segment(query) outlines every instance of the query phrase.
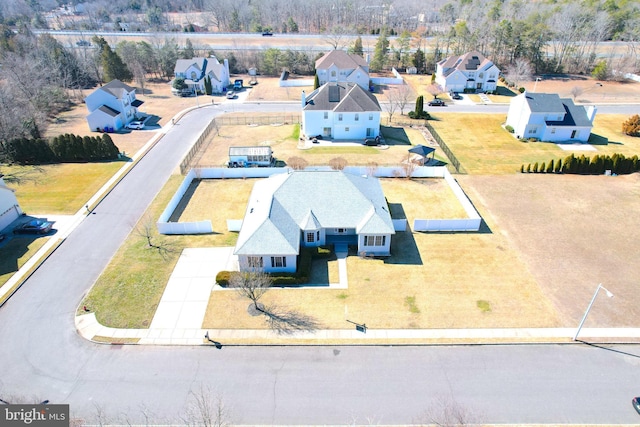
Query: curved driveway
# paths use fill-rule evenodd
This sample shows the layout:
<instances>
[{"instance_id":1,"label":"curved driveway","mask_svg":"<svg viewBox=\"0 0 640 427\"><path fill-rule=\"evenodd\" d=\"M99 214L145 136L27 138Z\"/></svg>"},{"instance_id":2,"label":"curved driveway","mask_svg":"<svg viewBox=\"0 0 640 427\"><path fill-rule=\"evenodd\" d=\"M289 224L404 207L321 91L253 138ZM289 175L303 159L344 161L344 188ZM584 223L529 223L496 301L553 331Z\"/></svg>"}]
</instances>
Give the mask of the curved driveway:
<instances>
[{"instance_id":1,"label":"curved driveway","mask_svg":"<svg viewBox=\"0 0 640 427\"><path fill-rule=\"evenodd\" d=\"M73 415L97 422L97 413L103 413L113 422L135 421L156 424L178 420L183 413L191 391L205 386L222 395L236 422L247 424L404 424L416 421L421 413L434 407L436 401L454 401L479 421L498 423L633 423L639 421L629 402L632 396L640 393L640 346L625 346L613 351L584 345L415 347L244 347L159 347L98 345L81 339L74 330L74 316L77 305L135 224L209 119L220 112L220 106L203 108L188 114L147 154L50 257L0 310L0 398L6 400L19 396L70 404ZM284 105L235 105L234 109L284 110Z\"/></svg>"}]
</instances>

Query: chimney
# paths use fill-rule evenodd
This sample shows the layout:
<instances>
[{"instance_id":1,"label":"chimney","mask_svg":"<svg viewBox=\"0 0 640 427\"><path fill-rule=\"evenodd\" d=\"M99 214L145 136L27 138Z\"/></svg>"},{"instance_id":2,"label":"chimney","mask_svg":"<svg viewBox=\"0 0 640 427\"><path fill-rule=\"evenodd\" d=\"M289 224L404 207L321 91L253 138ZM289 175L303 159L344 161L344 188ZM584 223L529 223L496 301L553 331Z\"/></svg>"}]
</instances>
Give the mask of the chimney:
<instances>
[{"instance_id":1,"label":"chimney","mask_svg":"<svg viewBox=\"0 0 640 427\"><path fill-rule=\"evenodd\" d=\"M306 94L304 90L303 89L301 96L301 105L303 109L306 105Z\"/></svg>"}]
</instances>

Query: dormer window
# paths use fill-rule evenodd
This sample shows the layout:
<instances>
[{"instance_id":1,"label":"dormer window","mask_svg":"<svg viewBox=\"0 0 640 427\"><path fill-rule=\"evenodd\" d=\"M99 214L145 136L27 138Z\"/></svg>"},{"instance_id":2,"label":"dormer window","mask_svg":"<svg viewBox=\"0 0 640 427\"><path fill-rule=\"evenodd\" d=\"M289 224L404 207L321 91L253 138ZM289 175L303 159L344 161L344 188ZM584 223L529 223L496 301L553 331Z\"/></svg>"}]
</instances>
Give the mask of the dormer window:
<instances>
[{"instance_id":1,"label":"dormer window","mask_svg":"<svg viewBox=\"0 0 640 427\"><path fill-rule=\"evenodd\" d=\"M196 72L194 71L192 71L191 74L191 78L192 80L196 80L197 76Z\"/></svg>"}]
</instances>

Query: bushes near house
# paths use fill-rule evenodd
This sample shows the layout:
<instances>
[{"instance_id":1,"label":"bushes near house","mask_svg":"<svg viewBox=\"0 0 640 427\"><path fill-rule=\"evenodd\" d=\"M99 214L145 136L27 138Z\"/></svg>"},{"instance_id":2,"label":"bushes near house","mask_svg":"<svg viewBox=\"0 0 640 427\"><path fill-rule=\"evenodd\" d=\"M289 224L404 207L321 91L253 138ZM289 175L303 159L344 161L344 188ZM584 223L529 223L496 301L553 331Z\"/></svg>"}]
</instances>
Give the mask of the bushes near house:
<instances>
[{"instance_id":1,"label":"bushes near house","mask_svg":"<svg viewBox=\"0 0 640 427\"><path fill-rule=\"evenodd\" d=\"M640 137L640 116L636 114L624 122L622 126L622 132L630 136L636 137Z\"/></svg>"},{"instance_id":2,"label":"bushes near house","mask_svg":"<svg viewBox=\"0 0 640 427\"><path fill-rule=\"evenodd\" d=\"M416 99L415 110L408 113L409 118L414 119L419 119L426 120L430 119L430 115L424 110L424 97L425 96L421 95Z\"/></svg>"},{"instance_id":3,"label":"bushes near house","mask_svg":"<svg viewBox=\"0 0 640 427\"><path fill-rule=\"evenodd\" d=\"M514 133L514 128L510 125L506 125L505 127L505 131L506 130L510 133Z\"/></svg>"},{"instance_id":4,"label":"bushes near house","mask_svg":"<svg viewBox=\"0 0 640 427\"><path fill-rule=\"evenodd\" d=\"M50 141L41 138L34 139L20 138L0 143L0 160L9 163L14 163L23 165L36 164L87 162L95 161L112 160L118 157L119 151L108 134L104 134L99 137L87 136L83 137L71 134L66 134L55 137Z\"/></svg>"},{"instance_id":5,"label":"bushes near house","mask_svg":"<svg viewBox=\"0 0 640 427\"><path fill-rule=\"evenodd\" d=\"M552 159L546 167L544 161L539 169L537 161L532 167L528 164L526 170L527 173L555 173L578 174L600 175L608 171L614 174L628 174L640 171L640 161L637 154L631 157L626 157L622 154L604 155L597 155L590 157L583 155L577 157L572 153L563 160L558 158L557 163ZM520 173L524 173L524 163L520 169Z\"/></svg>"},{"instance_id":6,"label":"bushes near house","mask_svg":"<svg viewBox=\"0 0 640 427\"><path fill-rule=\"evenodd\" d=\"M331 255L331 250L325 247L301 247L300 253L298 257L298 264L296 273L270 273L273 285L286 286L293 286L308 283L311 273L312 263L313 259L326 258ZM216 283L223 287L228 287L232 272L228 271L220 271L216 276Z\"/></svg>"}]
</instances>

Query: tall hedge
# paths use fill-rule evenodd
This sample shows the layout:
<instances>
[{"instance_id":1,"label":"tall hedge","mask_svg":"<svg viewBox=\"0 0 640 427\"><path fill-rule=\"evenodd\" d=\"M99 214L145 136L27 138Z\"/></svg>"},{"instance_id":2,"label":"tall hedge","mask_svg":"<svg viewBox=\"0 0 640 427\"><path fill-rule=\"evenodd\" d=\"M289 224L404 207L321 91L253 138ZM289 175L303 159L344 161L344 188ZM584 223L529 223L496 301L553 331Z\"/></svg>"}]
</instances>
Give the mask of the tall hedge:
<instances>
[{"instance_id":1,"label":"tall hedge","mask_svg":"<svg viewBox=\"0 0 640 427\"><path fill-rule=\"evenodd\" d=\"M71 134L65 134L54 137L50 142L43 139L30 139L22 138L0 143L0 158L7 163L28 164L65 163L72 162L85 162L111 160L118 158L119 151L108 134L103 134L99 137L89 136L84 137Z\"/></svg>"},{"instance_id":2,"label":"tall hedge","mask_svg":"<svg viewBox=\"0 0 640 427\"><path fill-rule=\"evenodd\" d=\"M611 173L619 175L640 172L640 161L638 155L630 157L626 157L622 154L616 153L612 155L596 155L591 158L583 154L577 157L572 153L564 159L558 159L556 163L552 158L545 170L545 162L539 170L537 161L531 171L531 164L527 165L526 172L543 172L552 173L579 174L600 175L605 173L605 171L611 171ZM524 165L521 165L521 171L524 171Z\"/></svg>"}]
</instances>

